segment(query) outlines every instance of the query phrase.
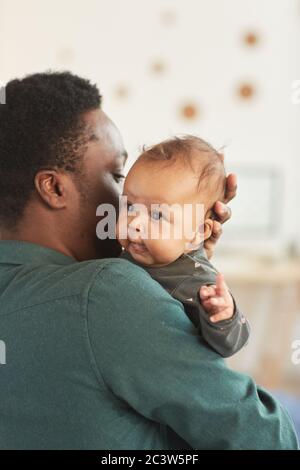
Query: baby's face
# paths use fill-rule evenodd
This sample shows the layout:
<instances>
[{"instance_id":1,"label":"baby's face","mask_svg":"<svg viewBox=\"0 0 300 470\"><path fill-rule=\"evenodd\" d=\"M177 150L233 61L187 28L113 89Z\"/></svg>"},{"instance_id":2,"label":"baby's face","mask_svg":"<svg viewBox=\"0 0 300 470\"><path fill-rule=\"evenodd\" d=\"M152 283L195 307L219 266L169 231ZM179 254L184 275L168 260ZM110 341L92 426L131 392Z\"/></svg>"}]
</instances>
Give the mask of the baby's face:
<instances>
[{"instance_id":1,"label":"baby's face","mask_svg":"<svg viewBox=\"0 0 300 470\"><path fill-rule=\"evenodd\" d=\"M138 262L146 266L158 266L170 264L183 254L197 248L203 240L203 230L201 234L204 221L205 208L208 200L202 190L201 195L201 201L197 192L198 178L190 169L181 164L168 165L164 162L138 162L131 169L125 181L123 195L127 197L127 203L121 210L117 227L117 235L121 244L132 256Z\"/></svg>"}]
</instances>

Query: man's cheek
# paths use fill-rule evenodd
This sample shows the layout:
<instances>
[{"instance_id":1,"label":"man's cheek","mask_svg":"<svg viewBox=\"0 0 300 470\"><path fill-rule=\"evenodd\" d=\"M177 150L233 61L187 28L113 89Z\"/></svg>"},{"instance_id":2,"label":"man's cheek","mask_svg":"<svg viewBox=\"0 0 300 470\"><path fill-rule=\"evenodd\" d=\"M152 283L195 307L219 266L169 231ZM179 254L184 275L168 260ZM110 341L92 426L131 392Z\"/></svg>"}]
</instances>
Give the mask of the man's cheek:
<instances>
[{"instance_id":1,"label":"man's cheek","mask_svg":"<svg viewBox=\"0 0 300 470\"><path fill-rule=\"evenodd\" d=\"M98 188L96 192L97 196L97 200L101 202L102 203L108 203L112 204L115 208L118 215L119 209L119 197L121 193L120 189L117 184L111 183L106 179L104 181L102 180L98 186Z\"/></svg>"}]
</instances>

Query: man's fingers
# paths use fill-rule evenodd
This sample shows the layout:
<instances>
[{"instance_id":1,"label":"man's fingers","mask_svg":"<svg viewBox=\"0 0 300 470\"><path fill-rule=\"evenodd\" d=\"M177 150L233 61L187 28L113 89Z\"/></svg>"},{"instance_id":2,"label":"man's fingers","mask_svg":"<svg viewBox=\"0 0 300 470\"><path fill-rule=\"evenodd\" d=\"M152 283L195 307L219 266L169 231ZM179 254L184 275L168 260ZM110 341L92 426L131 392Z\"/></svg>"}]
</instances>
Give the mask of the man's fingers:
<instances>
[{"instance_id":1,"label":"man's fingers","mask_svg":"<svg viewBox=\"0 0 300 470\"><path fill-rule=\"evenodd\" d=\"M225 204L220 201L217 201L215 204L213 209L217 217L219 222L222 224L229 220L231 216L231 209Z\"/></svg>"},{"instance_id":2,"label":"man's fingers","mask_svg":"<svg viewBox=\"0 0 300 470\"><path fill-rule=\"evenodd\" d=\"M213 221L212 231L211 236L209 239L209 242L213 244L215 244L221 236L223 231L221 223L217 221Z\"/></svg>"},{"instance_id":3,"label":"man's fingers","mask_svg":"<svg viewBox=\"0 0 300 470\"><path fill-rule=\"evenodd\" d=\"M235 174L231 174L227 176L226 185L226 190L224 202L218 201L215 204L213 209L217 217L219 222L222 224L229 220L231 216L231 210L227 205L229 201L233 199L236 195L237 189L237 178Z\"/></svg>"},{"instance_id":4,"label":"man's fingers","mask_svg":"<svg viewBox=\"0 0 300 470\"><path fill-rule=\"evenodd\" d=\"M208 259L212 257L216 244L218 240L222 234L222 227L221 223L215 220L214 222L213 220L212 232L211 237L204 241L204 246Z\"/></svg>"},{"instance_id":5,"label":"man's fingers","mask_svg":"<svg viewBox=\"0 0 300 470\"><path fill-rule=\"evenodd\" d=\"M212 234L209 239L205 240L204 246L208 259L212 257L216 244L222 233L221 225L231 218L231 209L226 204L235 197L237 190L237 178L235 174L228 174L226 181L226 189L225 193L224 202L218 201L214 204L213 210L217 219L214 222L212 229Z\"/></svg>"},{"instance_id":6,"label":"man's fingers","mask_svg":"<svg viewBox=\"0 0 300 470\"><path fill-rule=\"evenodd\" d=\"M225 202L226 204L236 196L237 188L237 176L234 174L229 174L227 177L226 183Z\"/></svg>"}]
</instances>

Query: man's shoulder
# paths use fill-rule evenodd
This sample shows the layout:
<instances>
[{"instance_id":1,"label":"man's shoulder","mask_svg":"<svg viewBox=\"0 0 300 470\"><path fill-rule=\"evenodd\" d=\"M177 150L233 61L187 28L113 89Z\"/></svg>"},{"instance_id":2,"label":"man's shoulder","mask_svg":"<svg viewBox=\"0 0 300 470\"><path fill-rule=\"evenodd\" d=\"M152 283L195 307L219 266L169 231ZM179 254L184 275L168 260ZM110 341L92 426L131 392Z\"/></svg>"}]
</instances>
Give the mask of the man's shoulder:
<instances>
[{"instance_id":1,"label":"man's shoulder","mask_svg":"<svg viewBox=\"0 0 300 470\"><path fill-rule=\"evenodd\" d=\"M191 323L183 313L183 306L178 300L172 297L157 281L153 279L147 271L141 267L124 259L106 260L106 262L98 270L91 283L86 296L85 312L88 322L89 334L96 340L97 335L103 335L104 330L110 331L108 336L115 337L116 331L122 332L122 342L131 335L130 331L134 331L138 335L142 335L151 341L161 328L172 328L191 332Z\"/></svg>"},{"instance_id":2,"label":"man's shoulder","mask_svg":"<svg viewBox=\"0 0 300 470\"><path fill-rule=\"evenodd\" d=\"M164 290L158 283L154 281L146 270L139 266L123 258L119 258L115 259L107 259L103 261L96 261L88 262L87 271L93 270L94 275L88 279L89 296L98 296L100 291L105 290L108 296L120 296L120 295L128 292L137 294L143 292L155 296L160 295L164 295Z\"/></svg>"},{"instance_id":3,"label":"man's shoulder","mask_svg":"<svg viewBox=\"0 0 300 470\"><path fill-rule=\"evenodd\" d=\"M149 279L148 284L153 281L146 271L130 262L126 260L118 258L107 258L105 259L97 259L79 262L66 266L49 265L44 267L41 271L37 272L35 277L39 277L40 283L44 285L47 281L47 291L50 297L65 297L77 295L78 296L90 296L94 295L98 296L108 289L113 294L123 288L130 288L130 286L139 284L143 285L147 284L147 278Z\"/></svg>"},{"instance_id":4,"label":"man's shoulder","mask_svg":"<svg viewBox=\"0 0 300 470\"><path fill-rule=\"evenodd\" d=\"M51 277L51 268L53 268L53 275L61 281L61 287L66 288L68 284L74 287L78 294L83 290L91 288L95 285L93 284L99 285L99 281L104 282L111 276L114 276L114 284L123 279L129 279L133 277L148 276L146 272L142 269L126 260L119 258L107 258L103 259L96 259L74 263L68 266L61 266L58 270L56 266L49 266L49 273Z\"/></svg>"},{"instance_id":5,"label":"man's shoulder","mask_svg":"<svg viewBox=\"0 0 300 470\"><path fill-rule=\"evenodd\" d=\"M58 307L58 302L64 302L72 298L82 299L94 295L102 297L104 292L110 291L110 295L115 296L121 288L126 289L126 284L135 284L137 279L141 282L148 274L128 261L120 259L108 258L103 260L98 259L81 262L72 263L67 265L51 264L26 264L18 266L7 273L7 277L4 281L11 287L2 292L1 297L4 307L1 313L8 313L27 308L55 302Z\"/></svg>"}]
</instances>

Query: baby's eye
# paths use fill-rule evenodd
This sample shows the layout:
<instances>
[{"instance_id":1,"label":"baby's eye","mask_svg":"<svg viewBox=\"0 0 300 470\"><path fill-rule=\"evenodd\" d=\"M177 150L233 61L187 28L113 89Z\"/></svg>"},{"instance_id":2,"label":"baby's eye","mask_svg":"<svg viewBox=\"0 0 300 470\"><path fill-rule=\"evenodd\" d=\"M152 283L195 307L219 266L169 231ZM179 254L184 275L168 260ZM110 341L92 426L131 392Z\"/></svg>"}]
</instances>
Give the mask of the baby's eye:
<instances>
[{"instance_id":1,"label":"baby's eye","mask_svg":"<svg viewBox=\"0 0 300 470\"><path fill-rule=\"evenodd\" d=\"M127 203L127 212L130 213L134 212L134 208L133 204L129 203Z\"/></svg>"},{"instance_id":2,"label":"baby's eye","mask_svg":"<svg viewBox=\"0 0 300 470\"><path fill-rule=\"evenodd\" d=\"M157 221L161 219L162 219L162 212L160 211L152 211L151 213L151 217L152 219Z\"/></svg>"}]
</instances>

